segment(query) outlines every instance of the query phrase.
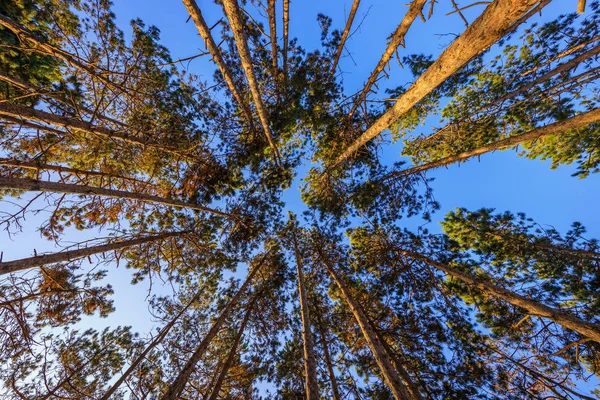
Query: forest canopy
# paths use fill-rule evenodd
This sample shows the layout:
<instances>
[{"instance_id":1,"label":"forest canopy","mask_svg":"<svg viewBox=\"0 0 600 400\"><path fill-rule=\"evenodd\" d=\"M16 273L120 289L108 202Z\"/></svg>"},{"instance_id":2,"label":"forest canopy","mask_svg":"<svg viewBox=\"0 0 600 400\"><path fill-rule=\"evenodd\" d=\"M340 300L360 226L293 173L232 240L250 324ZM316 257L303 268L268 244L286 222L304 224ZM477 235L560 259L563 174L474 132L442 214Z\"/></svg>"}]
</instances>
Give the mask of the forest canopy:
<instances>
[{"instance_id":1,"label":"forest canopy","mask_svg":"<svg viewBox=\"0 0 600 400\"><path fill-rule=\"evenodd\" d=\"M315 41L297 39L303 35L290 29L304 5L290 0L182 0L180 20L162 22L193 29L193 35L178 38L192 54L179 59L161 38L161 29L135 17L127 26L116 12L121 1L95 0L5 0L0 7L0 397L14 400L35 399L592 399L600 397L600 244L578 220L561 230L517 210L497 210L488 205L470 210L460 203L443 213L436 194L446 169L476 158L483 167L490 156L509 150L532 163L546 162L551 180L556 168L568 168L574 180L594 181L600 169L600 1L496 0L489 1L423 0L376 5L366 0L333 2L346 13L343 22L322 14L311 15L320 30ZM369 10L384 6L395 23L378 58L358 61L370 69L365 76L354 73L353 44L358 36L370 38ZM409 35L422 24L434 39ZM140 332L133 320L143 315L149 330ZM117 309L133 322L113 321ZM203 61L210 75L193 67ZM431 42L444 47L429 53ZM401 69L403 82L392 78Z\"/></svg>"}]
</instances>

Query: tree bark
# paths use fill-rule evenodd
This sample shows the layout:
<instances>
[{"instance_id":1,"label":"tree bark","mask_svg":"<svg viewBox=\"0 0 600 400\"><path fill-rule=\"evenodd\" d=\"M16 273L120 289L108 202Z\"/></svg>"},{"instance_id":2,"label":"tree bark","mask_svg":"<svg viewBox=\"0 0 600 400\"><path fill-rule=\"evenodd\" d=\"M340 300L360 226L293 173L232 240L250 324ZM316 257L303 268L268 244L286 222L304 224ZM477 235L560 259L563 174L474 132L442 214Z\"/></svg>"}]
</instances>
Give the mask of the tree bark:
<instances>
[{"instance_id":1,"label":"tree bark","mask_svg":"<svg viewBox=\"0 0 600 400\"><path fill-rule=\"evenodd\" d=\"M9 103L0 103L0 116L7 116L19 120L21 119L49 124L87 133L140 146L154 147L167 152L177 154L181 154L180 150L151 143L99 126L92 125L91 123L71 118L55 115L44 111L38 110L25 106Z\"/></svg>"},{"instance_id":2,"label":"tree bark","mask_svg":"<svg viewBox=\"0 0 600 400\"><path fill-rule=\"evenodd\" d=\"M532 300L496 285L458 270L447 265L443 264L423 255L410 251L399 249L399 252L413 259L422 261L466 283L474 286L486 293L491 294L504 300L513 305L527 310L530 314L544 317L595 341L600 342L600 325L585 321L573 315L563 311L549 307L539 302Z\"/></svg>"},{"instance_id":3,"label":"tree bark","mask_svg":"<svg viewBox=\"0 0 600 400\"><path fill-rule=\"evenodd\" d=\"M230 25L245 74L249 84L256 108L266 137L270 145L273 150L276 162L281 165L279 152L273 140L270 127L266 108L263 101L256 78L254 73L252 59L248 46L241 17L239 6L236 0L223 0L223 7L229 21Z\"/></svg>"},{"instance_id":4,"label":"tree bark","mask_svg":"<svg viewBox=\"0 0 600 400\"><path fill-rule=\"evenodd\" d=\"M182 0L200 35L203 39L207 48L211 54L231 92L233 96L240 106L249 124L253 126L253 116L249 105L247 101L245 101L241 93L236 86L230 71L221 55L220 51L212 36L210 31L195 0Z\"/></svg>"},{"instance_id":5,"label":"tree bark","mask_svg":"<svg viewBox=\"0 0 600 400\"><path fill-rule=\"evenodd\" d=\"M268 0L267 10L268 14L270 34L272 63L272 73L276 88L277 87L278 73L277 42L276 19L276 0Z\"/></svg>"},{"instance_id":6,"label":"tree bark","mask_svg":"<svg viewBox=\"0 0 600 400\"><path fill-rule=\"evenodd\" d=\"M252 302L248 307L239 329L235 338L228 356L219 374L218 378L208 399L209 400L217 400L220 391L224 380L227 374L229 369L233 363L235 357L237 353L237 350L253 308L254 305L257 299L256 295Z\"/></svg>"},{"instance_id":7,"label":"tree bark","mask_svg":"<svg viewBox=\"0 0 600 400\"><path fill-rule=\"evenodd\" d=\"M354 0L344 30L337 50L334 58L330 73L330 80L333 79L336 70L347 39L349 35L352 25L360 3L360 0ZM424 2L427 0L419 0Z\"/></svg>"},{"instance_id":8,"label":"tree bark","mask_svg":"<svg viewBox=\"0 0 600 400\"><path fill-rule=\"evenodd\" d=\"M133 239L112 242L106 244L48 254L37 255L33 257L4 262L0 262L0 275L11 273L23 270L61 262L65 262L101 253L119 250L128 247L139 245L146 243L165 239L171 237L181 235L187 232L168 232L160 234Z\"/></svg>"},{"instance_id":9,"label":"tree bark","mask_svg":"<svg viewBox=\"0 0 600 400\"><path fill-rule=\"evenodd\" d=\"M296 260L298 283L298 289L300 301L300 312L301 310L304 356L305 360L304 367L305 372L307 400L319 400L320 398L317 375L317 371L316 358L314 350L314 344L310 321L310 317L303 273L301 256L298 245L295 231L292 231L293 242Z\"/></svg>"},{"instance_id":10,"label":"tree bark","mask_svg":"<svg viewBox=\"0 0 600 400\"><path fill-rule=\"evenodd\" d=\"M377 136L431 92L470 61L474 57L487 49L502 37L508 31L515 28L514 24L521 20L522 16L539 3L539 0L494 0L485 10L440 56L414 83L398 100L395 104L374 123L339 156L331 167L335 167L356 153L358 149Z\"/></svg>"},{"instance_id":11,"label":"tree bark","mask_svg":"<svg viewBox=\"0 0 600 400\"><path fill-rule=\"evenodd\" d=\"M583 14L585 11L586 4L586 0L579 0L578 2L578 6L577 10L578 14Z\"/></svg>"},{"instance_id":12,"label":"tree bark","mask_svg":"<svg viewBox=\"0 0 600 400\"><path fill-rule=\"evenodd\" d=\"M372 87L376 82L393 55L397 50L399 46L404 46L404 38L417 16L421 14L423 8L427 0L413 0L405 16L392 35L387 47L380 60L371 74L361 92L356 98L348 115L348 120L352 117L360 105L365 99Z\"/></svg>"},{"instance_id":13,"label":"tree bark","mask_svg":"<svg viewBox=\"0 0 600 400\"><path fill-rule=\"evenodd\" d=\"M161 343L171 329L179 319L200 296L202 292L198 292L191 300L169 323L165 325L150 343L131 364L129 367L113 385L108 389L100 399L101 400L109 400L114 393L119 387L135 370L151 350Z\"/></svg>"},{"instance_id":14,"label":"tree bark","mask_svg":"<svg viewBox=\"0 0 600 400\"><path fill-rule=\"evenodd\" d=\"M212 340L217 334L226 319L231 313L234 307L238 304L241 297L244 293L255 275L262 267L266 257L263 257L259 265L252 270L240 288L226 306L212 326L207 334L198 346L184 367L170 385L166 392L161 398L161 400L175 400L179 398L185 387L189 378L194 370L196 365L203 356Z\"/></svg>"},{"instance_id":15,"label":"tree bark","mask_svg":"<svg viewBox=\"0 0 600 400\"><path fill-rule=\"evenodd\" d=\"M97 171L82 170L58 165L47 164L35 161L25 161L13 159L0 158L0 166L12 167L16 168L34 170L38 171L41 170L53 171L53 172L70 174L80 176L95 176L105 178L112 178L135 182L145 185L150 185L154 186L153 184L136 178L129 177Z\"/></svg>"},{"instance_id":16,"label":"tree bark","mask_svg":"<svg viewBox=\"0 0 600 400\"><path fill-rule=\"evenodd\" d=\"M49 192L59 193L76 194L84 196L98 196L115 198L120 199L129 199L149 203L153 203L176 207L186 208L201 211L231 219L237 219L234 215L209 208L168 198L164 198L146 194L129 192L125 191L94 187L85 185L70 184L44 181L24 178L12 178L0 176L0 189L6 189Z\"/></svg>"},{"instance_id":17,"label":"tree bark","mask_svg":"<svg viewBox=\"0 0 600 400\"><path fill-rule=\"evenodd\" d=\"M448 165L490 152L509 148L525 142L530 142L546 136L560 133L570 129L575 129L583 127L595 122L600 121L600 107L568 119L551 124L535 129L523 134L510 137L478 148L473 150L464 152L422 165L389 174L379 180L384 181L396 177L414 174Z\"/></svg>"},{"instance_id":18,"label":"tree bark","mask_svg":"<svg viewBox=\"0 0 600 400\"><path fill-rule=\"evenodd\" d=\"M283 67L284 79L287 79L287 73L288 69L287 64L288 54L289 32L289 8L290 0L283 0L283 60Z\"/></svg>"},{"instance_id":19,"label":"tree bark","mask_svg":"<svg viewBox=\"0 0 600 400\"><path fill-rule=\"evenodd\" d=\"M324 329L324 325L320 313L319 308L315 300L315 311L317 322L317 329L319 333L327 368L330 381L332 388L332 394L333 400L341 400L341 398L333 365L328 346L327 339Z\"/></svg>"},{"instance_id":20,"label":"tree bark","mask_svg":"<svg viewBox=\"0 0 600 400\"><path fill-rule=\"evenodd\" d=\"M400 400L411 399L410 394L393 367L389 357L371 326L367 317L361 307L355 300L346 286L337 273L319 250L319 254L323 263L340 290L342 295L352 312L375 359L380 369L386 384L391 391L395 399Z\"/></svg>"}]
</instances>

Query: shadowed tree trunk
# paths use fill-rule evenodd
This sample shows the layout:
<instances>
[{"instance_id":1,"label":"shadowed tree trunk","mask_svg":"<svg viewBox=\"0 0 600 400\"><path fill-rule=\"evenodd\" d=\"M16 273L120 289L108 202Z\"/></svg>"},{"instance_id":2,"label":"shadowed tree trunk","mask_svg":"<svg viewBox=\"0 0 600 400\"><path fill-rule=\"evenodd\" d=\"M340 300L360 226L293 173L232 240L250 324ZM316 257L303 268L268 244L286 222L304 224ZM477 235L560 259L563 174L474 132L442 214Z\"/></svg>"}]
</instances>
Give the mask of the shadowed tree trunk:
<instances>
[{"instance_id":1,"label":"shadowed tree trunk","mask_svg":"<svg viewBox=\"0 0 600 400\"><path fill-rule=\"evenodd\" d=\"M515 24L524 21L520 18L525 15L530 9L538 4L540 0L494 0L484 11L437 59L414 83L398 100L395 104L374 123L339 156L331 167L335 167L353 155L365 144L385 130L401 116L477 55L484 51L500 39L510 30L516 28Z\"/></svg>"},{"instance_id":2,"label":"shadowed tree trunk","mask_svg":"<svg viewBox=\"0 0 600 400\"><path fill-rule=\"evenodd\" d=\"M254 305L258 297L256 295L249 306L248 304L247 310L245 314L239 329L232 345L232 347L215 383L212 391L208 399L209 400L217 400L220 391L224 380L227 374L229 369L232 365L237 354L237 350L253 308Z\"/></svg>"},{"instance_id":3,"label":"shadowed tree trunk","mask_svg":"<svg viewBox=\"0 0 600 400\"><path fill-rule=\"evenodd\" d=\"M422 261L466 283L474 286L486 293L502 299L513 305L527 310L530 314L544 317L595 341L600 342L600 325L585 321L571 314L545 305L483 280L436 261L420 254L410 251L399 249L400 253L405 255L410 258Z\"/></svg>"},{"instance_id":4,"label":"shadowed tree trunk","mask_svg":"<svg viewBox=\"0 0 600 400\"><path fill-rule=\"evenodd\" d=\"M146 185L154 186L153 184L139 179L113 174L96 171L83 170L57 165L47 164L35 161L24 161L13 159L0 158L0 166L4 166L38 171L43 170L56 172L60 174L62 173L88 177L92 176L104 178L111 178L134 182Z\"/></svg>"},{"instance_id":5,"label":"shadowed tree trunk","mask_svg":"<svg viewBox=\"0 0 600 400\"><path fill-rule=\"evenodd\" d=\"M360 94L355 99L351 110L348 115L348 120L352 117L358 108L366 98L372 87L377 81L380 75L388 64L392 57L400 45L404 47L404 39L406 34L414 21L421 12L427 0L413 0L410 4L409 8L403 19L392 35L387 47L375 68L368 79Z\"/></svg>"},{"instance_id":6,"label":"shadowed tree trunk","mask_svg":"<svg viewBox=\"0 0 600 400\"><path fill-rule=\"evenodd\" d=\"M325 327L322 320L319 308L317 301L314 301L315 314L317 321L317 325L316 327L319 333L329 377L332 388L332 394L333 400L341 400L341 399L333 365L329 350L327 338L325 332Z\"/></svg>"},{"instance_id":7,"label":"shadowed tree trunk","mask_svg":"<svg viewBox=\"0 0 600 400\"><path fill-rule=\"evenodd\" d=\"M300 308L302 320L302 327L304 355L305 360L304 367L306 379L306 386L307 400L319 400L320 398L317 375L316 358L314 351L314 343L311 329L310 318L303 272L301 256L298 245L295 230L293 230L292 235L296 262L298 282L298 288L300 303Z\"/></svg>"},{"instance_id":8,"label":"shadowed tree trunk","mask_svg":"<svg viewBox=\"0 0 600 400\"><path fill-rule=\"evenodd\" d=\"M333 79L336 70L347 39L349 35L352 25L360 3L360 0L354 0L344 30L337 50L334 58L330 73L330 79Z\"/></svg>"},{"instance_id":9,"label":"shadowed tree trunk","mask_svg":"<svg viewBox=\"0 0 600 400\"><path fill-rule=\"evenodd\" d=\"M567 130L584 127L592 123L600 121L600 107L568 119L551 124L535 129L523 134L509 137L487 145L482 146L476 149L464 152L422 165L389 174L378 181L384 181L395 177L409 175L445 166L493 151L509 148L525 142L530 142L549 135L558 134Z\"/></svg>"},{"instance_id":10,"label":"shadowed tree trunk","mask_svg":"<svg viewBox=\"0 0 600 400\"><path fill-rule=\"evenodd\" d=\"M200 296L202 292L198 292L191 300L168 324L164 326L156 336L146 347L138 357L133 361L129 367L121 376L105 393L99 400L109 400L114 393L119 387L135 370L151 350L161 343L171 329L179 319Z\"/></svg>"},{"instance_id":11,"label":"shadowed tree trunk","mask_svg":"<svg viewBox=\"0 0 600 400\"><path fill-rule=\"evenodd\" d=\"M169 232L150 236L127 240L117 241L101 245L94 246L48 254L37 255L33 257L4 262L0 262L0 275L56 263L69 261L90 256L96 254L118 250L129 247L139 245L146 243L165 239L170 237L177 236L187 233L187 231L182 231L178 232Z\"/></svg>"},{"instance_id":12,"label":"shadowed tree trunk","mask_svg":"<svg viewBox=\"0 0 600 400\"><path fill-rule=\"evenodd\" d=\"M196 349L184 367L170 385L165 393L160 400L174 400L179 399L189 379L197 364L204 355L211 342L216 335L227 318L232 312L234 308L239 302L242 296L246 291L256 273L260 270L266 258L266 255L255 268L250 273L242 285L223 310L206 335Z\"/></svg>"},{"instance_id":13,"label":"shadowed tree trunk","mask_svg":"<svg viewBox=\"0 0 600 400\"><path fill-rule=\"evenodd\" d=\"M392 365L390 358L386 352L377 336L373 330L366 315L359 304L355 300L341 278L325 258L319 248L319 255L323 263L340 290L343 299L345 300L353 314L362 332L366 342L371 351L380 370L386 384L391 391L395 399L400 400L411 399L411 396Z\"/></svg>"},{"instance_id":14,"label":"shadowed tree trunk","mask_svg":"<svg viewBox=\"0 0 600 400\"><path fill-rule=\"evenodd\" d=\"M243 68L245 73L264 132L270 145L273 150L276 162L281 165L279 152L273 140L266 108L264 104L254 72L253 68L251 55L249 50L239 7L237 0L223 0L223 7L229 21Z\"/></svg>"},{"instance_id":15,"label":"shadowed tree trunk","mask_svg":"<svg viewBox=\"0 0 600 400\"><path fill-rule=\"evenodd\" d=\"M35 121L95 135L102 137L140 146L153 147L170 153L181 154L181 150L151 143L145 140L138 139L109 129L76 119L56 115L43 111L20 105L8 103L0 103L0 116L4 116L11 117L15 120Z\"/></svg>"},{"instance_id":16,"label":"shadowed tree trunk","mask_svg":"<svg viewBox=\"0 0 600 400\"><path fill-rule=\"evenodd\" d=\"M276 0L268 0L267 10L268 14L270 34L271 47L272 69L273 69L272 73L276 88L278 87L278 69L277 46L277 41L276 18ZM279 95L279 91L277 89L277 95Z\"/></svg>"},{"instance_id":17,"label":"shadowed tree trunk","mask_svg":"<svg viewBox=\"0 0 600 400\"><path fill-rule=\"evenodd\" d=\"M236 217L230 214L209 208L179 201L172 199L150 195L110 189L100 188L84 185L71 184L52 182L23 178L14 178L0 177L0 189L7 189L31 191L36 191L75 194L85 196L96 196L135 200L147 203L153 203L196 210L232 219L236 219Z\"/></svg>"},{"instance_id":18,"label":"shadowed tree trunk","mask_svg":"<svg viewBox=\"0 0 600 400\"><path fill-rule=\"evenodd\" d=\"M233 96L240 106L249 124L252 125L253 121L252 113L249 104L245 100L235 84L233 77L230 71L221 55L220 51L211 34L209 29L195 0L182 0L200 35L204 40L206 46L213 58Z\"/></svg>"}]
</instances>

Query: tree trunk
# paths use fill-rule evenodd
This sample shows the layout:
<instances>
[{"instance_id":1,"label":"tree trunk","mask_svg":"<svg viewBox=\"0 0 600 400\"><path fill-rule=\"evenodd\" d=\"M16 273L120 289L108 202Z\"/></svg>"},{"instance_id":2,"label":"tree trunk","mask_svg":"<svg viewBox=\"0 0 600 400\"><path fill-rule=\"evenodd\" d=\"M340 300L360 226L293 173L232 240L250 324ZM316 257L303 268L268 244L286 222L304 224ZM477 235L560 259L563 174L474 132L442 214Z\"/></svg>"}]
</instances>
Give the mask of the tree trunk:
<instances>
[{"instance_id":1,"label":"tree trunk","mask_svg":"<svg viewBox=\"0 0 600 400\"><path fill-rule=\"evenodd\" d=\"M14 159L0 158L0 166L12 167L16 168L40 171L38 170L44 170L56 172L60 174L63 173L86 177L93 176L104 178L111 178L124 180L139 183L145 185L156 186L151 183L135 178L96 171L81 170L57 165L46 164L35 161L23 161Z\"/></svg>"},{"instance_id":2,"label":"tree trunk","mask_svg":"<svg viewBox=\"0 0 600 400\"><path fill-rule=\"evenodd\" d=\"M380 369L386 384L391 391L396 400L412 399L407 389L400 379L396 371L393 367L389 357L371 326L367 317L361 307L354 299L349 290L345 285L337 273L319 250L319 255L321 256L321 260L341 291L342 296L350 308L377 363Z\"/></svg>"},{"instance_id":3,"label":"tree trunk","mask_svg":"<svg viewBox=\"0 0 600 400\"><path fill-rule=\"evenodd\" d=\"M14 178L0 177L0 189L6 189L49 192L60 193L76 194L84 196L98 196L115 198L120 199L129 199L149 203L155 203L170 206L186 208L201 211L220 216L232 219L237 219L233 215L209 208L179 201L172 199L139 193L134 193L125 191L94 187L85 185L70 184L44 181L24 178Z\"/></svg>"},{"instance_id":4,"label":"tree trunk","mask_svg":"<svg viewBox=\"0 0 600 400\"><path fill-rule=\"evenodd\" d=\"M579 0L577 10L578 14L583 14L585 11L586 4L586 0Z\"/></svg>"},{"instance_id":5,"label":"tree trunk","mask_svg":"<svg viewBox=\"0 0 600 400\"><path fill-rule=\"evenodd\" d=\"M248 307L242 322L235 338L228 356L219 374L218 378L208 399L209 400L217 400L220 391L224 380L227 374L229 369L233 363L235 357L237 353L237 349L241 340L244 331L252 311L254 305L258 297L255 296L252 302Z\"/></svg>"},{"instance_id":6,"label":"tree trunk","mask_svg":"<svg viewBox=\"0 0 600 400\"><path fill-rule=\"evenodd\" d=\"M91 123L71 118L55 115L44 111L38 110L25 106L9 103L0 103L0 116L6 116L11 117L17 120L21 119L49 124L87 133L140 146L144 146L153 147L170 153L181 154L181 150L167 147L151 143L99 126L92 125Z\"/></svg>"},{"instance_id":7,"label":"tree trunk","mask_svg":"<svg viewBox=\"0 0 600 400\"><path fill-rule=\"evenodd\" d=\"M266 137L270 145L273 150L276 162L281 165L280 159L281 157L272 137L267 111L262 98L256 78L254 73L252 59L248 46L237 0L223 0L223 7L229 21L233 34L240 59L246 75L260 120Z\"/></svg>"},{"instance_id":8,"label":"tree trunk","mask_svg":"<svg viewBox=\"0 0 600 400\"><path fill-rule=\"evenodd\" d=\"M300 308L302 320L302 326L304 355L305 361L304 366L306 381L306 388L307 400L319 400L320 398L317 375L317 371L316 358L314 350L314 345L310 322L310 317L303 273L301 256L298 245L295 230L292 233L296 262L298 281L298 288L300 303Z\"/></svg>"},{"instance_id":9,"label":"tree trunk","mask_svg":"<svg viewBox=\"0 0 600 400\"><path fill-rule=\"evenodd\" d=\"M398 100L391 109L386 112L343 152L331 166L335 167L356 153L358 149L377 136L431 92L470 61L474 57L484 51L504 36L507 31L515 28L515 23L533 7L538 4L540 0L494 0L485 10L440 56L414 83Z\"/></svg>"},{"instance_id":10,"label":"tree trunk","mask_svg":"<svg viewBox=\"0 0 600 400\"><path fill-rule=\"evenodd\" d=\"M352 117L360 105L365 99L372 87L376 82L383 71L400 45L404 46L404 38L417 16L421 14L423 8L427 0L413 0L411 3L409 8L403 19L393 34L380 60L368 79L360 94L356 98L348 115L348 120Z\"/></svg>"},{"instance_id":11,"label":"tree trunk","mask_svg":"<svg viewBox=\"0 0 600 400\"><path fill-rule=\"evenodd\" d=\"M202 292L198 292L191 300L169 323L165 325L151 342L146 347L138 357L133 361L129 367L121 376L105 393L99 400L109 400L114 393L119 387L135 370L151 350L161 343L171 329L179 319L200 296Z\"/></svg>"},{"instance_id":12,"label":"tree trunk","mask_svg":"<svg viewBox=\"0 0 600 400\"><path fill-rule=\"evenodd\" d=\"M379 181L384 181L396 177L414 174L448 165L490 152L509 148L525 142L530 142L549 135L558 134L567 130L580 128L588 125L592 123L600 121L600 107L568 119L551 124L535 129L523 134L509 137L473 150L464 152L422 165L386 175Z\"/></svg>"},{"instance_id":13,"label":"tree trunk","mask_svg":"<svg viewBox=\"0 0 600 400\"><path fill-rule=\"evenodd\" d=\"M575 68L584 61L597 55L600 54L600 45L596 45L586 52L560 65L529 83L512 92L505 94L493 102L490 107L498 105L504 101L508 100L525 93L532 88L546 81L552 77L574 68Z\"/></svg>"},{"instance_id":14,"label":"tree trunk","mask_svg":"<svg viewBox=\"0 0 600 400\"><path fill-rule=\"evenodd\" d=\"M577 332L595 341L600 342L600 325L585 321L569 313L556 309L552 308L491 283L458 270L417 253L410 251L399 249L401 253L413 259L422 261L466 283L476 287L484 292L500 298L515 306L525 309L531 314L547 318L567 328Z\"/></svg>"},{"instance_id":15,"label":"tree trunk","mask_svg":"<svg viewBox=\"0 0 600 400\"><path fill-rule=\"evenodd\" d=\"M226 306L212 326L207 334L198 346L184 367L170 385L166 392L161 398L161 400L174 400L179 399L185 387L190 376L195 369L196 365L203 356L212 340L217 334L228 316L230 315L249 285L254 276L261 268L266 258L266 255L255 268L251 271L243 284Z\"/></svg>"},{"instance_id":16,"label":"tree trunk","mask_svg":"<svg viewBox=\"0 0 600 400\"><path fill-rule=\"evenodd\" d=\"M287 79L287 62L288 52L289 30L289 8L290 0L283 0L283 59L283 67L284 79Z\"/></svg>"},{"instance_id":17,"label":"tree trunk","mask_svg":"<svg viewBox=\"0 0 600 400\"><path fill-rule=\"evenodd\" d=\"M408 391L413 399L419 400L423 399L419 390L418 386L414 383L412 379L404 367L403 364L395 353L390 347L371 319L369 320L373 329L381 343L385 351L388 355L392 361L402 380L406 383Z\"/></svg>"},{"instance_id":18,"label":"tree trunk","mask_svg":"<svg viewBox=\"0 0 600 400\"><path fill-rule=\"evenodd\" d=\"M277 88L278 78L278 69L277 42L276 19L276 0L268 0L267 11L268 13L270 34L272 63L272 73L276 88Z\"/></svg>"},{"instance_id":19,"label":"tree trunk","mask_svg":"<svg viewBox=\"0 0 600 400\"><path fill-rule=\"evenodd\" d=\"M334 58L330 73L330 80L333 79L336 70L347 39L349 35L352 25L360 3L360 0L354 0L344 30ZM427 0L419 0L424 2Z\"/></svg>"},{"instance_id":20,"label":"tree trunk","mask_svg":"<svg viewBox=\"0 0 600 400\"><path fill-rule=\"evenodd\" d=\"M144 237L133 239L112 242L106 244L65 251L54 253L39 255L32 257L5 262L0 262L0 275L37 267L49 264L59 263L90 256L95 254L113 251L150 242L156 241L183 234L188 232L179 231L181 232L170 232Z\"/></svg>"},{"instance_id":21,"label":"tree trunk","mask_svg":"<svg viewBox=\"0 0 600 400\"><path fill-rule=\"evenodd\" d=\"M324 329L324 326L316 300L314 304L317 323L317 329L319 333L327 368L330 381L332 388L332 394L333 400L341 400L339 390L331 357L329 351L327 340Z\"/></svg>"},{"instance_id":22,"label":"tree trunk","mask_svg":"<svg viewBox=\"0 0 600 400\"><path fill-rule=\"evenodd\" d=\"M253 126L253 116L249 105L247 101L245 101L241 93L236 86L230 71L221 55L220 51L212 36L210 31L195 0L182 0L200 35L203 39L207 48L211 54L231 92L233 96L240 106L249 124Z\"/></svg>"}]
</instances>

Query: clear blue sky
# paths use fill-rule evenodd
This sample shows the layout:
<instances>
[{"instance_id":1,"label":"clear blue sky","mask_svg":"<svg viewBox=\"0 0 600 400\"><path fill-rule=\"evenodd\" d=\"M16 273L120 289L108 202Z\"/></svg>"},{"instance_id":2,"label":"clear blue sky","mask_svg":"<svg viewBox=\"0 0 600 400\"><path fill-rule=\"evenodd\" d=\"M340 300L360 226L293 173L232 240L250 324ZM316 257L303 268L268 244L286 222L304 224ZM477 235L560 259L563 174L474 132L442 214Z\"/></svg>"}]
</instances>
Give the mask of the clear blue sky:
<instances>
[{"instance_id":1,"label":"clear blue sky","mask_svg":"<svg viewBox=\"0 0 600 400\"><path fill-rule=\"evenodd\" d=\"M599 175L592 175L583 181L572 177L573 168L567 166L551 172L549 163L517 157L514 151L507 151L482 156L480 162L473 160L461 165L435 171L434 193L442 208L433 218L438 222L445 213L457 207L472 209L492 207L500 211L524 212L541 224L549 224L564 232L573 221L580 221L587 227L590 237L600 237L600 213L595 212L600 194ZM346 53L340 64L347 93L353 93L360 89L386 47L386 39L394 30L406 11L405 1L390 1L362 0L355 22L355 33L346 44L353 57ZM115 0L114 10L120 27L129 35L128 21L139 17L148 25L154 25L161 29L162 43L171 50L173 59L188 57L206 49L191 21L186 24L187 14L181 1L141 0ZM290 36L298 38L300 44L309 51L318 46L320 31L316 19L318 12L333 17L333 28L343 28L352 1L314 0L292 0L290 8ZM439 54L454 36L445 34L463 32L464 26L458 15L444 16L449 10L450 1L443 1L436 5L433 18L425 23L418 19L406 37L407 50L400 50L400 56L414 53ZM90 320L85 324L100 327L106 325L131 324L143 334L152 326L144 310L131 307L143 307L141 301L146 294L147 284L132 290L129 284L130 274L122 267L109 276L116 290L115 301L118 311L106 321ZM31 230L17 237L14 242L3 241L4 259L8 260L31 255L34 247L51 251L52 244L38 241L38 235ZM392 60L389 80L380 82L380 98L386 97L382 89L407 84L411 79L409 73ZM563 12L575 12L577 1L554 0L545 10L542 17L534 17L539 21L550 21ZM207 56L191 61L189 70L210 81L215 68ZM211 0L197 0L209 25L217 21L221 13ZM298 214L301 206L297 188L292 188L285 195L288 208ZM386 149L382 155L391 162L400 160L398 145ZM465 13L471 22L483 8L477 5ZM281 37L281 9L278 13L279 37ZM460 0L458 4L467 5L473 1ZM250 3L247 8L256 15ZM434 230L435 221L430 228Z\"/></svg>"}]
</instances>

